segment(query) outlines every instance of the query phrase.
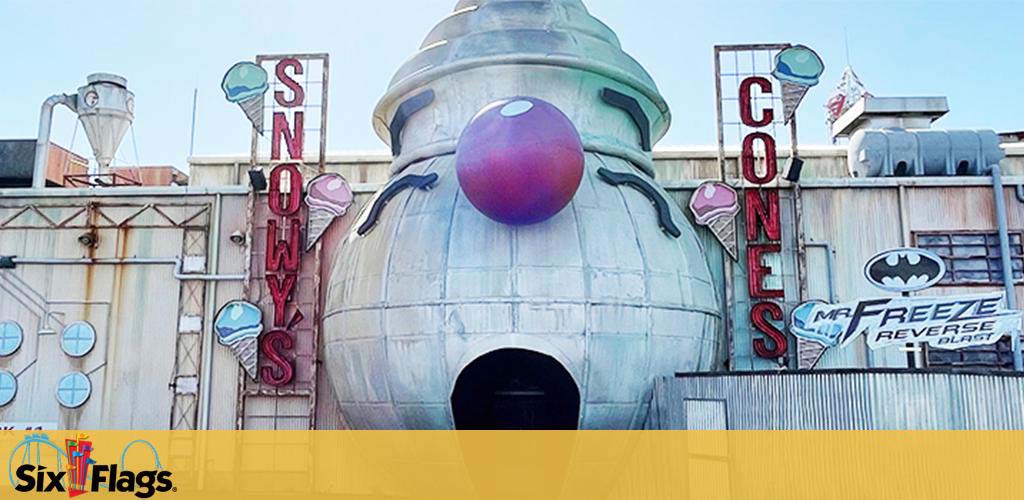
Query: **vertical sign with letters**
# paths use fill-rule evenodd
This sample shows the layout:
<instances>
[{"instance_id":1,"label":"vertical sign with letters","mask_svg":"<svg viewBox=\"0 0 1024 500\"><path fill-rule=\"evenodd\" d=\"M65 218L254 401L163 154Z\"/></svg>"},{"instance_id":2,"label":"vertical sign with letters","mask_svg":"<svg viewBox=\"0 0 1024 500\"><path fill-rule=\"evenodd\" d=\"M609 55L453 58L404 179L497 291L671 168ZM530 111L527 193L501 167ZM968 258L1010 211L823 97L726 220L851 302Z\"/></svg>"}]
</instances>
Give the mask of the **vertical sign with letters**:
<instances>
[{"instance_id":1,"label":"vertical sign with letters","mask_svg":"<svg viewBox=\"0 0 1024 500\"><path fill-rule=\"evenodd\" d=\"M739 231L746 243L740 246L740 254L725 262L727 318L726 331L730 344L730 359L733 369L757 369L766 367L756 359L772 360L781 363L789 358L791 341L784 330L788 300L803 296L804 289L800 284L804 271L798 185L793 185L792 208L782 203L780 179L784 174L778 160L778 149L788 149L798 167L795 111L808 88L814 85L823 68L820 58L807 47L785 43L716 45L714 51L719 180L743 191L739 197L745 230ZM794 225L794 264L796 282L779 267L791 254L784 251L782 224L782 210L792 210L790 219ZM726 141L740 149L739 161L733 166L726 157ZM799 293L790 293L786 286L799 287Z\"/></svg>"},{"instance_id":2,"label":"vertical sign with letters","mask_svg":"<svg viewBox=\"0 0 1024 500\"><path fill-rule=\"evenodd\" d=\"M777 301L784 298L784 290L765 288L764 279L773 273L773 269L765 263L766 256L781 253L781 233L779 195L778 187L766 187L777 179L778 173L776 141L771 134L761 131L752 131L743 138L740 162L743 179L755 187L744 189L744 203L747 247L748 291L751 302L750 319L752 326L765 338L754 338L752 346L758 357L771 359L783 357L788 352L788 341L786 335L772 322L784 319L783 309ZM763 76L749 76L741 82L739 90L740 116L743 124L753 129L764 127L774 122L774 110L771 106L761 110L761 116L754 116L753 88L764 94L772 94L772 82ZM756 167L755 151L759 144L764 155L764 168L760 173Z\"/></svg>"},{"instance_id":3,"label":"vertical sign with letters","mask_svg":"<svg viewBox=\"0 0 1024 500\"><path fill-rule=\"evenodd\" d=\"M273 303L271 318L271 329L261 337L260 354L271 366L263 365L258 375L263 383L277 387L289 384L294 378L294 362L287 354L295 345L294 334L291 330L303 320L305 314L291 303L298 280L301 257L302 230L305 225L302 208L303 177L299 167L303 161L304 113L301 108L305 98L304 88L294 79L304 73L303 65L295 58L283 58L277 62L273 73L276 79L287 90L274 90L273 97L275 106L281 106L283 111L273 111L271 142L271 164L275 165L271 171L269 181L268 206L272 216L267 220L265 262L265 282Z\"/></svg>"},{"instance_id":4,"label":"vertical sign with letters","mask_svg":"<svg viewBox=\"0 0 1024 500\"><path fill-rule=\"evenodd\" d=\"M264 313L266 329L259 339L258 385L246 391L247 396L262 394L261 388L287 389L293 395L311 394L315 389L317 320L319 315L320 251L318 246L306 247L307 212L304 193L306 182L324 171L328 72L328 56L324 54L257 56L255 63L266 71L268 81L261 128L255 128L252 135L252 166L263 170L267 178L265 196L257 193L252 211L252 263L253 283L248 291L251 302L259 304Z\"/></svg>"}]
</instances>

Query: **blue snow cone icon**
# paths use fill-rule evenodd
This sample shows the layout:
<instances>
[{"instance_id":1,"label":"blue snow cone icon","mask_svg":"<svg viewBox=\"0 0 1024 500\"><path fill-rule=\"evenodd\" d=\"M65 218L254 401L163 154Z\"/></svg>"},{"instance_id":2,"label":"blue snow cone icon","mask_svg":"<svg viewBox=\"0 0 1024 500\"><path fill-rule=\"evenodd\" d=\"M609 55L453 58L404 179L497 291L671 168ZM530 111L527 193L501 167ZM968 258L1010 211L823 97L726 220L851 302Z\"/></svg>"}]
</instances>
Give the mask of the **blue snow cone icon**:
<instances>
[{"instance_id":1,"label":"blue snow cone icon","mask_svg":"<svg viewBox=\"0 0 1024 500\"><path fill-rule=\"evenodd\" d=\"M827 347L837 346L843 326L833 321L823 320L814 323L812 316L819 306L826 305L822 302L806 302L796 307L792 313L791 332L799 338L815 342Z\"/></svg>"},{"instance_id":2,"label":"blue snow cone icon","mask_svg":"<svg viewBox=\"0 0 1024 500\"><path fill-rule=\"evenodd\" d=\"M256 305L243 301L233 301L224 306L215 319L214 328L221 344L230 346L244 339L257 337L263 331L262 317L263 313Z\"/></svg>"},{"instance_id":3,"label":"blue snow cone icon","mask_svg":"<svg viewBox=\"0 0 1024 500\"><path fill-rule=\"evenodd\" d=\"M222 88L226 98L229 102L238 103L256 97L261 97L269 90L268 76L265 70L260 66L251 62L239 62L230 68L222 80Z\"/></svg>"}]
</instances>

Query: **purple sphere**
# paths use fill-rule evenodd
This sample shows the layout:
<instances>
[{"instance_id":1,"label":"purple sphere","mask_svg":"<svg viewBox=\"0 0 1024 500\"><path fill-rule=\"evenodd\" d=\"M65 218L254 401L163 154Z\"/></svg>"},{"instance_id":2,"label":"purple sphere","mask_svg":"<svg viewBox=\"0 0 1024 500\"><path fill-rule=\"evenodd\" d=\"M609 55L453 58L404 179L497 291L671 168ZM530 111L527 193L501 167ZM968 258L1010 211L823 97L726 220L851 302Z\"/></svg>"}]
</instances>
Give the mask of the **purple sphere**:
<instances>
[{"instance_id":1,"label":"purple sphere","mask_svg":"<svg viewBox=\"0 0 1024 500\"><path fill-rule=\"evenodd\" d=\"M475 208L492 220L511 225L526 225L542 222L554 216L570 203L579 186L584 172L584 152L579 134L569 118L551 103L531 97L516 97L489 104L475 116L461 135L456 152L456 169L461 189Z\"/></svg>"}]
</instances>

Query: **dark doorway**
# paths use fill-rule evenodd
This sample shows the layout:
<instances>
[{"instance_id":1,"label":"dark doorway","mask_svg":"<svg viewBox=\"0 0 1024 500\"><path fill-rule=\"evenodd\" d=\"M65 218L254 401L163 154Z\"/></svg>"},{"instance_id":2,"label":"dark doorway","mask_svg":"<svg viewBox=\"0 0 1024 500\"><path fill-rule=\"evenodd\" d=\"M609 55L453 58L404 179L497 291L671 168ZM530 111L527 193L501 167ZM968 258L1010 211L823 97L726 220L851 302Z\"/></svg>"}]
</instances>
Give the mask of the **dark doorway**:
<instances>
[{"instance_id":1,"label":"dark doorway","mask_svg":"<svg viewBox=\"0 0 1024 500\"><path fill-rule=\"evenodd\" d=\"M486 354L475 360L464 369L457 379L451 400L456 429L464 430L576 430L578 425L580 402L579 390L571 376L559 362L549 356L521 349L503 349Z\"/></svg>"}]
</instances>

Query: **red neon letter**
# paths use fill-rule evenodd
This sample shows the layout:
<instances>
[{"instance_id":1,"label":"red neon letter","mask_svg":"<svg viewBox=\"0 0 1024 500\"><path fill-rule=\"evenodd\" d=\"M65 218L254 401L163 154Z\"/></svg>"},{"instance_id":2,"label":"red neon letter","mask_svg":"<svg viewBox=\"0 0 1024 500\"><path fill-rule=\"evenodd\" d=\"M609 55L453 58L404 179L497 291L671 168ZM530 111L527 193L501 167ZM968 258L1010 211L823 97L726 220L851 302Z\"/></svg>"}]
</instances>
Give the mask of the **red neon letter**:
<instances>
[{"instance_id":1,"label":"red neon letter","mask_svg":"<svg viewBox=\"0 0 1024 500\"><path fill-rule=\"evenodd\" d=\"M275 69L275 73L278 80L292 91L293 95L292 99L286 99L282 90L275 91L274 96L277 103L283 107L290 108L300 106L304 101L304 88L286 73L286 69L292 68L295 75L301 75L305 72L300 62L293 58L286 58L278 62Z\"/></svg>"},{"instance_id":2,"label":"red neon letter","mask_svg":"<svg viewBox=\"0 0 1024 500\"><path fill-rule=\"evenodd\" d=\"M760 120L754 120L753 115L753 101L751 93L751 87L757 85L762 93L770 94L772 90L772 85L770 81L763 77L757 76L752 76L743 80L739 88L739 98L740 114L742 123L750 127L763 127L771 124L774 119L774 113L772 108L764 109Z\"/></svg>"},{"instance_id":3,"label":"red neon letter","mask_svg":"<svg viewBox=\"0 0 1024 500\"><path fill-rule=\"evenodd\" d=\"M762 132L755 132L748 135L744 138L741 156L741 163L744 178L748 181L755 184L762 185L772 181L777 175L777 163L776 146L774 138L769 134ZM765 147L765 158L766 170L764 176L759 176L754 166L755 161L753 143L757 140L761 140Z\"/></svg>"},{"instance_id":4,"label":"red neon letter","mask_svg":"<svg viewBox=\"0 0 1024 500\"><path fill-rule=\"evenodd\" d=\"M748 259L748 288L750 299L757 299L784 298L784 290L769 289L765 289L763 285L763 278L772 274L772 268L766 265L762 262L762 258L765 254L778 253L782 250L780 244L757 244L753 245L748 245L747 255Z\"/></svg>"},{"instance_id":5,"label":"red neon letter","mask_svg":"<svg viewBox=\"0 0 1024 500\"><path fill-rule=\"evenodd\" d=\"M290 222L289 232L286 239L279 239L277 220L268 220L267 233L267 249L265 261L265 269L268 274L282 271L282 265L285 272L293 273L298 271L300 254L301 221L294 217Z\"/></svg>"},{"instance_id":6,"label":"red neon letter","mask_svg":"<svg viewBox=\"0 0 1024 500\"><path fill-rule=\"evenodd\" d=\"M295 122L293 131L288 128L288 121L284 112L275 112L273 116L273 126L271 144L271 160L281 160L281 143L283 139L287 147L289 158L295 160L303 159L304 112L300 111L296 111L293 116Z\"/></svg>"},{"instance_id":7,"label":"red neon letter","mask_svg":"<svg viewBox=\"0 0 1024 500\"><path fill-rule=\"evenodd\" d=\"M274 330L261 337L261 351L265 358L278 368L280 375L275 377L275 368L268 366L261 367L261 377L263 382L274 387L280 387L291 382L294 375L293 364L283 357L281 350L288 351L294 347L294 341L288 332L281 330Z\"/></svg>"},{"instance_id":8,"label":"red neon letter","mask_svg":"<svg viewBox=\"0 0 1024 500\"><path fill-rule=\"evenodd\" d=\"M748 189L745 192L746 233L748 241L757 241L760 232L758 228L763 228L767 239L771 241L781 241L781 231L779 207L779 195L778 190L772 189L768 190ZM767 196L767 200L763 198L762 193Z\"/></svg>"},{"instance_id":9,"label":"red neon letter","mask_svg":"<svg viewBox=\"0 0 1024 500\"><path fill-rule=\"evenodd\" d=\"M289 297L291 296L296 284L297 278L296 274L286 274L283 281L276 275L271 274L266 277L267 284L274 304L274 327L285 327L285 309L287 305Z\"/></svg>"},{"instance_id":10,"label":"red neon letter","mask_svg":"<svg viewBox=\"0 0 1024 500\"><path fill-rule=\"evenodd\" d=\"M281 164L272 170L269 181L269 191L268 202L271 212L282 217L295 214L300 208L302 200L303 177L295 164ZM289 175L289 191L284 194L281 189L281 177L286 170Z\"/></svg>"},{"instance_id":11,"label":"red neon letter","mask_svg":"<svg viewBox=\"0 0 1024 500\"><path fill-rule=\"evenodd\" d=\"M764 339L753 339L753 347L755 352L760 358L772 359L784 356L788 349L788 340L785 334L769 321L769 318L778 321L783 320L783 312L780 306L771 302L762 302L753 306L751 310L750 319L755 328L774 344L774 348L769 349Z\"/></svg>"}]
</instances>

